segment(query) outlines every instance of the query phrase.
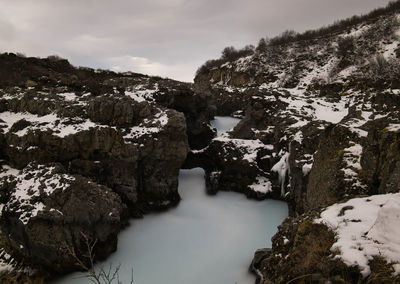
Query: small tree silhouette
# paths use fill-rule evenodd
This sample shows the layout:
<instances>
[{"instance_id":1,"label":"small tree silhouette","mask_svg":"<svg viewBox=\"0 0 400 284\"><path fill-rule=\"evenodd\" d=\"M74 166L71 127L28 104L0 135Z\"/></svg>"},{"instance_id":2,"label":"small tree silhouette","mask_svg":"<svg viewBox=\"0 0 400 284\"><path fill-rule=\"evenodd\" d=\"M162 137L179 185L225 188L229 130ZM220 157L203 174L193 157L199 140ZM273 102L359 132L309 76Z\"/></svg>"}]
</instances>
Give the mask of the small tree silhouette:
<instances>
[{"instance_id":1,"label":"small tree silhouette","mask_svg":"<svg viewBox=\"0 0 400 284\"><path fill-rule=\"evenodd\" d=\"M115 283L118 284L122 284L119 278L119 272L121 264L114 267L112 263L106 268L102 265L97 269L94 268L95 260L95 256L94 249L98 240L90 241L89 239L85 234L81 232L87 250L86 254L81 257L77 255L74 248L70 246L66 246L69 253L76 261L76 265L88 273L85 277L86 277L92 282L96 284L111 284ZM133 284L133 268L131 274L131 279L129 283ZM88 263L82 258L82 257L87 259Z\"/></svg>"}]
</instances>

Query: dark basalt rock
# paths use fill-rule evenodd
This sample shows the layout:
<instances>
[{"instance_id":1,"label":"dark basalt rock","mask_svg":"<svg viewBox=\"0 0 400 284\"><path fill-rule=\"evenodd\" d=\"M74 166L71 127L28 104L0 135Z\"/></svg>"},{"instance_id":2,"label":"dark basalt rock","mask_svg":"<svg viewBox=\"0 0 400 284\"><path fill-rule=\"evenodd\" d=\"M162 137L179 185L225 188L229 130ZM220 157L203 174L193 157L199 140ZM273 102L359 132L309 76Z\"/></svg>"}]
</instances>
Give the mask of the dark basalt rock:
<instances>
[{"instance_id":1,"label":"dark basalt rock","mask_svg":"<svg viewBox=\"0 0 400 284\"><path fill-rule=\"evenodd\" d=\"M194 92L192 88L186 85L179 85L179 88L177 88L172 91L163 91L155 97L156 102L166 107L171 108L183 113L185 115L189 145L191 149L201 149L207 146L216 133L210 124L210 120L216 113L216 107L213 100L209 95L202 93Z\"/></svg>"},{"instance_id":2,"label":"dark basalt rock","mask_svg":"<svg viewBox=\"0 0 400 284\"><path fill-rule=\"evenodd\" d=\"M0 58L0 74L5 73L4 67L10 73L0 79L0 112L6 120L14 115L24 117L17 121L0 121L0 158L3 164L22 170L24 174L35 171L34 162L45 167L57 167L55 172L75 178L73 183L62 192L47 195L38 188L32 191L35 196L32 202L43 203L34 216L22 222L18 213L30 209L23 204L20 211L16 211L19 205L7 198L22 187L18 183L1 180L0 185L4 209L1 215L1 237L8 252L15 259L42 270L59 273L76 270L75 260L67 251L72 248L80 259L87 251L81 231L91 241L97 240L96 255L102 259L116 249L118 232L125 223L128 216L141 216L148 211L165 209L177 204L180 199L178 191L178 174L189 150L187 133L197 133L204 136L203 144L213 132L208 133L208 104L201 96L195 99L189 85L169 80L152 78L138 74L117 74L113 72L73 68L68 62L53 58L42 60L2 54ZM45 184L52 176L40 172L41 183ZM156 102L162 96L173 99L171 103ZM188 130L185 115L195 121ZM17 73L21 68L30 71ZM186 98L180 103L180 97ZM197 103L190 103L192 99Z\"/></svg>"},{"instance_id":3,"label":"dark basalt rock","mask_svg":"<svg viewBox=\"0 0 400 284\"><path fill-rule=\"evenodd\" d=\"M248 270L256 275L256 284L262 284L264 279L262 273L260 272L262 268L261 266L263 261L269 257L271 253L271 249L269 248L265 248L261 249L257 249L255 253L252 261Z\"/></svg>"},{"instance_id":4,"label":"dark basalt rock","mask_svg":"<svg viewBox=\"0 0 400 284\"><path fill-rule=\"evenodd\" d=\"M400 132L388 131L386 127L382 127L382 122L386 125L389 123L384 119L371 126L368 134L366 147L364 147L363 155L361 160L361 164L363 169L363 177L366 183L370 184L370 191L375 194L394 193L398 192L400 187Z\"/></svg>"},{"instance_id":5,"label":"dark basalt rock","mask_svg":"<svg viewBox=\"0 0 400 284\"><path fill-rule=\"evenodd\" d=\"M273 245L270 251L261 252L256 256L255 263L259 262L257 269L258 273L263 276L262 283L286 283L297 279L314 283L324 283L328 281L335 283L354 283L363 278L357 269L348 267L341 262L331 257L332 253L330 249L335 240L334 234L325 226L321 224L314 224L311 219L315 217L306 214L297 218L288 218L278 227L278 231L272 239Z\"/></svg>"},{"instance_id":6,"label":"dark basalt rock","mask_svg":"<svg viewBox=\"0 0 400 284\"><path fill-rule=\"evenodd\" d=\"M76 257L85 262L89 260L84 256L88 253L85 243L85 237L91 242L96 241L96 259L101 259L117 249L117 235L121 227L125 223L128 216L126 208L117 194L110 189L92 182L88 179L77 175L68 175L63 167L59 164L49 164L45 165L29 164L17 177L9 176L2 179L1 198L3 206L0 218L0 225L2 234L1 245L16 259L29 266L54 272L63 273L76 269Z\"/></svg>"},{"instance_id":7,"label":"dark basalt rock","mask_svg":"<svg viewBox=\"0 0 400 284\"><path fill-rule=\"evenodd\" d=\"M343 167L343 149L349 147L349 141L357 141L356 135L344 127L337 126L327 128L321 136L320 143L314 159L314 163L308 178L306 200L306 208L310 210L329 205L339 201L346 195L350 194L349 190L346 190L346 185L344 181L344 174L341 170Z\"/></svg>"}]
</instances>

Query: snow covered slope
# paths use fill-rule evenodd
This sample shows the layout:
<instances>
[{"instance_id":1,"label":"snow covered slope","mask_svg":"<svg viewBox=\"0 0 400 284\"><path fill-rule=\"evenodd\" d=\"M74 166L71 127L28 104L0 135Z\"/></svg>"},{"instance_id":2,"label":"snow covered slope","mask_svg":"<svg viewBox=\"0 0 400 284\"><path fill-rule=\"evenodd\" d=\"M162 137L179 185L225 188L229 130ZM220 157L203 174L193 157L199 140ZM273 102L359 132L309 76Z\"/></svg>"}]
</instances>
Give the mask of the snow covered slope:
<instances>
[{"instance_id":1,"label":"snow covered slope","mask_svg":"<svg viewBox=\"0 0 400 284\"><path fill-rule=\"evenodd\" d=\"M215 139L203 153L194 153L195 158L213 160L207 165L209 185L214 190L232 190L244 192L251 197L260 197L259 193L251 195L261 187L265 197L283 198L291 205L293 219L286 221L275 238L271 254L265 254L264 263L260 262L259 271L265 278L274 283L286 282L303 275L317 275L321 281L333 281L336 277L346 281L371 281L385 277L397 282L399 262L395 229L382 229L389 224L398 225L396 198L400 188L400 2L396 1L384 9L366 16L342 22L348 24L334 26L299 36L275 39L260 45L256 48L225 55L221 59L208 61L199 70L195 80L195 92L212 94L218 115L244 114L242 121L224 138L224 143ZM250 153L235 143L239 139L249 145L265 145ZM313 241L321 243L321 252L304 249ZM338 215L337 211L348 206L345 202L361 204ZM253 165L237 161L253 155ZM378 234L382 230L387 233L386 238ZM376 229L368 230L376 220ZM318 233L327 238L318 241ZM387 207L378 199L387 200ZM331 206L321 215L322 208Z\"/></svg>"}]
</instances>

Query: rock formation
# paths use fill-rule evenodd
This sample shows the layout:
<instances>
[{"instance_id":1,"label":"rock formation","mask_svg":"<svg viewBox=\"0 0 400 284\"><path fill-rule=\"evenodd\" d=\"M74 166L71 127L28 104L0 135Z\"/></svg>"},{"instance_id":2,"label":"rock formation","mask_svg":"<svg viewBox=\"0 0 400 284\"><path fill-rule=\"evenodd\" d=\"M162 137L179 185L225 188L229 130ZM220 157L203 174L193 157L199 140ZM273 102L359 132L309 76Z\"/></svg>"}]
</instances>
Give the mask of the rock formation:
<instances>
[{"instance_id":1,"label":"rock formation","mask_svg":"<svg viewBox=\"0 0 400 284\"><path fill-rule=\"evenodd\" d=\"M4 252L20 263L51 272L61 273L77 269L71 250L78 258L86 254L83 235L91 242L96 241L96 257L103 258L116 249L118 232L130 216L139 216L151 210L165 209L176 204L180 199L178 191L178 173L189 150L188 140L200 147L207 143L214 134L209 124L210 110L208 98L194 94L191 85L170 80L130 73L122 73L73 67L66 60L50 57L46 59L25 58L10 54L0 54L0 108L1 212L0 216L1 242Z\"/></svg>"},{"instance_id":2,"label":"rock formation","mask_svg":"<svg viewBox=\"0 0 400 284\"><path fill-rule=\"evenodd\" d=\"M398 281L400 259L381 247L371 248L383 240L376 234L370 237L371 242L367 241L369 220L379 220L379 226L400 226L400 220L394 216L388 224L382 216L395 211L400 187L399 170L400 91L399 78L400 73L399 4L395 2L387 7L360 18L353 18L329 27L295 36L278 37L252 51L247 50L244 56L233 54L231 60L226 57L209 61L200 68L195 79L195 91L210 95L216 107L216 113L222 115L245 112L244 118L229 134L214 139L206 149L189 153L190 166L199 165L206 169L208 189L212 191L223 190L241 191L254 198L281 198L289 203L291 216L283 223L273 241L273 249L264 249L257 252L251 268L259 277L259 283L285 283L294 279L338 283L360 281ZM347 237L344 231L357 222L365 229L352 242L366 244L359 247L362 255L358 258L350 257L349 248L342 244ZM384 245L398 249L395 233L389 233ZM380 209L373 206L366 213L364 201L382 205ZM371 196L367 201L357 198ZM346 201L354 205L340 205Z\"/></svg>"},{"instance_id":3,"label":"rock formation","mask_svg":"<svg viewBox=\"0 0 400 284\"><path fill-rule=\"evenodd\" d=\"M85 241L97 241L96 254L100 259L116 249L117 235L129 216L140 216L147 211L168 208L180 200L177 188L179 169L199 166L205 168L207 189L211 194L221 190L237 191L255 199L276 198L287 201L290 206L290 215L279 228L271 248L258 250L250 267L257 275L257 283L315 282L319 283L398 282L400 271L399 217L400 199L400 40L400 5L398 1L363 17L354 17L331 26L297 35L287 33L251 49L208 62L198 70L194 85L132 73L122 73L73 67L65 60L53 56L45 59L19 57L13 54L0 54L0 245L0 258L52 272L61 273L77 269L74 258L84 259ZM243 118L233 131L218 137L208 121L215 115L235 115Z\"/></svg>"}]
</instances>

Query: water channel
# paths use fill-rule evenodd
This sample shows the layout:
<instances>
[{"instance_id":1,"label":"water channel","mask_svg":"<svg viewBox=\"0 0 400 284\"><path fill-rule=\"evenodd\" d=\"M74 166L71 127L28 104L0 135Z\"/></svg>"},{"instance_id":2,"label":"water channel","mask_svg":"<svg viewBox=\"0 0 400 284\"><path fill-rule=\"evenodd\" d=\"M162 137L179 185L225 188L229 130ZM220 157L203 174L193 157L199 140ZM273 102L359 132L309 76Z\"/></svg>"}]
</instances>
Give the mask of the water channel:
<instances>
[{"instance_id":1,"label":"water channel","mask_svg":"<svg viewBox=\"0 0 400 284\"><path fill-rule=\"evenodd\" d=\"M98 264L107 267L110 263L114 266L121 265L119 275L122 283L129 283L133 269L134 284L251 284L255 283L255 277L247 271L256 249L271 246L271 238L276 231L278 226L288 214L287 205L283 202L273 200L257 201L247 199L244 195L231 192L220 192L215 196L208 196L205 190L204 171L199 168L189 170L181 170L179 177L179 192L182 198L178 206L165 212L149 214L142 219L131 219L131 225L120 233L117 252L111 255L106 262ZM78 272L56 282L59 283L92 283ZM225 117L222 122L217 116L215 124L219 130L226 131L238 122Z\"/></svg>"}]
</instances>

